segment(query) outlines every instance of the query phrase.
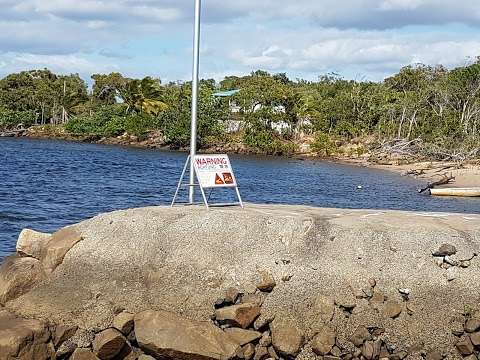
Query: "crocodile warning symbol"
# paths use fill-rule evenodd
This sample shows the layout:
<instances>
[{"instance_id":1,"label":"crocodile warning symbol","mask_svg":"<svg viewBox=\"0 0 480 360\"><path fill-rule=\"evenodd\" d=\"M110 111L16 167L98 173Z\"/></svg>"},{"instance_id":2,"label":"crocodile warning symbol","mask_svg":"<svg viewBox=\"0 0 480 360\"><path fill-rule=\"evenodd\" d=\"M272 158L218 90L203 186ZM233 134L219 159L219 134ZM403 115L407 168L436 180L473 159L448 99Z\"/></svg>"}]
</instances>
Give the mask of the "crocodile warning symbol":
<instances>
[{"instance_id":1,"label":"crocodile warning symbol","mask_svg":"<svg viewBox=\"0 0 480 360\"><path fill-rule=\"evenodd\" d=\"M217 185L221 185L225 184L225 183L221 177L217 174L216 173L215 180L215 184Z\"/></svg>"},{"instance_id":2,"label":"crocodile warning symbol","mask_svg":"<svg viewBox=\"0 0 480 360\"><path fill-rule=\"evenodd\" d=\"M223 172L225 173L222 173L225 184L233 184L234 182L232 174L228 172Z\"/></svg>"}]
</instances>

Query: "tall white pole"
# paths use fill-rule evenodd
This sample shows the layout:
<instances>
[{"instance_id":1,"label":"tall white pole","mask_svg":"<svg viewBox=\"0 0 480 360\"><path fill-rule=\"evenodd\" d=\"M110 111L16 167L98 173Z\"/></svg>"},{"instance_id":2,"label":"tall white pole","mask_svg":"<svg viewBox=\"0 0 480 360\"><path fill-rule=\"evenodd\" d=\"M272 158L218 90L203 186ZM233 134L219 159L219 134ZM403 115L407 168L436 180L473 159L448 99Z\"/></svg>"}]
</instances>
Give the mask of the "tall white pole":
<instances>
[{"instance_id":1,"label":"tall white pole","mask_svg":"<svg viewBox=\"0 0 480 360\"><path fill-rule=\"evenodd\" d=\"M190 205L194 203L194 185L195 181L194 170L194 164L193 159L196 153L197 127L198 94L199 70L199 61L200 39L200 29L201 7L201 0L195 0L195 18L194 33L193 60L192 83L192 94L191 117L191 130L190 153L190 165L189 198Z\"/></svg>"}]
</instances>

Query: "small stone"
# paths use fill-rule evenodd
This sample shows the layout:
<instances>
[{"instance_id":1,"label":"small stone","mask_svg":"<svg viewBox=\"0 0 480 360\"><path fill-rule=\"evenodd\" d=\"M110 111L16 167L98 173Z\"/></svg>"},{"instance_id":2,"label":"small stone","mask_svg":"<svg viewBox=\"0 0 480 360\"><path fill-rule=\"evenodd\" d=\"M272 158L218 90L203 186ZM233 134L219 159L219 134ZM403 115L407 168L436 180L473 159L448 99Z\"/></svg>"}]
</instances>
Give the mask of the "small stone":
<instances>
[{"instance_id":1,"label":"small stone","mask_svg":"<svg viewBox=\"0 0 480 360\"><path fill-rule=\"evenodd\" d=\"M77 348L73 353L69 359L70 360L98 360L98 358L90 349L84 348Z\"/></svg>"},{"instance_id":2,"label":"small stone","mask_svg":"<svg viewBox=\"0 0 480 360\"><path fill-rule=\"evenodd\" d=\"M116 316L114 319L113 323L113 327L120 331L123 335L127 335L133 330L134 324L134 315L130 313L124 311Z\"/></svg>"},{"instance_id":3,"label":"small stone","mask_svg":"<svg viewBox=\"0 0 480 360\"><path fill-rule=\"evenodd\" d=\"M372 297L369 302L369 303L373 308L378 309L379 309L382 304L384 303L385 299L385 297L383 293L379 291L375 291Z\"/></svg>"},{"instance_id":4,"label":"small stone","mask_svg":"<svg viewBox=\"0 0 480 360\"><path fill-rule=\"evenodd\" d=\"M257 285L256 285L259 290L265 292L270 292L275 288L276 284L275 280L271 273L270 273L266 271L261 271L260 274L261 278Z\"/></svg>"},{"instance_id":5,"label":"small stone","mask_svg":"<svg viewBox=\"0 0 480 360\"><path fill-rule=\"evenodd\" d=\"M398 289L399 293L403 296L408 298L411 292L411 290L407 288L400 288L402 289Z\"/></svg>"},{"instance_id":6,"label":"small stone","mask_svg":"<svg viewBox=\"0 0 480 360\"><path fill-rule=\"evenodd\" d=\"M326 355L331 351L335 344L336 339L336 335L334 331L328 327L324 327L313 339L311 344L313 352L318 355Z\"/></svg>"},{"instance_id":7,"label":"small stone","mask_svg":"<svg viewBox=\"0 0 480 360\"><path fill-rule=\"evenodd\" d=\"M252 344L246 344L246 345L242 347L244 359L246 360L250 360L254 357L255 353L255 346Z\"/></svg>"},{"instance_id":8,"label":"small stone","mask_svg":"<svg viewBox=\"0 0 480 360\"><path fill-rule=\"evenodd\" d=\"M335 310L335 302L330 298L326 296L322 295L318 295L315 299L314 303L312 307L312 311L319 320L324 324L330 322L333 318Z\"/></svg>"},{"instance_id":9,"label":"small stone","mask_svg":"<svg viewBox=\"0 0 480 360\"><path fill-rule=\"evenodd\" d=\"M274 316L268 316L261 314L255 321L253 327L254 325L254 329L257 330L257 331L262 329L268 325L274 320Z\"/></svg>"},{"instance_id":10,"label":"small stone","mask_svg":"<svg viewBox=\"0 0 480 360\"><path fill-rule=\"evenodd\" d=\"M467 336L457 342L456 347L460 354L464 355L464 356L472 354L474 349L473 345L469 337Z\"/></svg>"},{"instance_id":11,"label":"small stone","mask_svg":"<svg viewBox=\"0 0 480 360\"><path fill-rule=\"evenodd\" d=\"M271 359L279 360L277 359L279 359L279 357L276 352L273 346L269 346L271 347L268 347L268 353Z\"/></svg>"},{"instance_id":12,"label":"small stone","mask_svg":"<svg viewBox=\"0 0 480 360\"><path fill-rule=\"evenodd\" d=\"M66 358L76 350L77 346L76 344L69 340L65 340L58 348L58 349L55 354L57 359L61 359Z\"/></svg>"},{"instance_id":13,"label":"small stone","mask_svg":"<svg viewBox=\"0 0 480 360\"><path fill-rule=\"evenodd\" d=\"M302 331L291 321L286 319L280 319L276 318L270 325L271 330L272 334L272 343L275 349L280 356L285 357L294 357L298 355L303 344L304 340L304 335Z\"/></svg>"},{"instance_id":14,"label":"small stone","mask_svg":"<svg viewBox=\"0 0 480 360\"><path fill-rule=\"evenodd\" d=\"M229 328L224 331L226 332L231 339L237 343L241 346L242 346L253 341L262 337L262 334L259 332L251 330L247 330L239 328Z\"/></svg>"},{"instance_id":15,"label":"small stone","mask_svg":"<svg viewBox=\"0 0 480 360\"><path fill-rule=\"evenodd\" d=\"M374 343L371 341L367 341L363 344L362 351L362 355L368 360L372 360L374 356L375 349L374 347Z\"/></svg>"},{"instance_id":16,"label":"small stone","mask_svg":"<svg viewBox=\"0 0 480 360\"><path fill-rule=\"evenodd\" d=\"M439 351L435 350L431 350L433 351L429 351L426 355L426 360L442 360L443 358L443 356Z\"/></svg>"},{"instance_id":17,"label":"small stone","mask_svg":"<svg viewBox=\"0 0 480 360\"><path fill-rule=\"evenodd\" d=\"M259 340L259 344L266 347L270 346L272 344L272 340L269 332L267 331L263 333L261 339Z\"/></svg>"},{"instance_id":18,"label":"small stone","mask_svg":"<svg viewBox=\"0 0 480 360\"><path fill-rule=\"evenodd\" d=\"M244 292L247 294L253 294L257 291L257 287L254 284L250 283L246 283L248 284L245 284L243 288L244 288Z\"/></svg>"},{"instance_id":19,"label":"small stone","mask_svg":"<svg viewBox=\"0 0 480 360\"><path fill-rule=\"evenodd\" d=\"M248 328L253 322L260 314L260 306L256 304L248 303L246 304L239 304L226 307L219 309L215 310L215 316L217 321L222 324L228 324L234 326L240 327L244 329Z\"/></svg>"},{"instance_id":20,"label":"small stone","mask_svg":"<svg viewBox=\"0 0 480 360\"><path fill-rule=\"evenodd\" d=\"M398 317L401 313L402 312L402 308L401 304L400 304L394 300L390 300L386 302L384 310L385 315L390 318L394 318Z\"/></svg>"},{"instance_id":21,"label":"small stone","mask_svg":"<svg viewBox=\"0 0 480 360\"><path fill-rule=\"evenodd\" d=\"M463 268L467 268L471 265L471 261L467 260L462 260L461 262L460 260L459 266Z\"/></svg>"},{"instance_id":22,"label":"small stone","mask_svg":"<svg viewBox=\"0 0 480 360\"><path fill-rule=\"evenodd\" d=\"M447 277L447 281L453 281L457 276L457 270L453 267L448 269L447 268L446 277Z\"/></svg>"},{"instance_id":23,"label":"small stone","mask_svg":"<svg viewBox=\"0 0 480 360\"><path fill-rule=\"evenodd\" d=\"M480 330L480 319L474 318L467 320L464 327L466 332L471 333L475 332L479 330Z\"/></svg>"},{"instance_id":24,"label":"small stone","mask_svg":"<svg viewBox=\"0 0 480 360\"><path fill-rule=\"evenodd\" d=\"M238 289L234 287L231 287L227 289L225 295L225 302L231 304L235 304L241 293Z\"/></svg>"},{"instance_id":25,"label":"small stone","mask_svg":"<svg viewBox=\"0 0 480 360\"><path fill-rule=\"evenodd\" d=\"M257 345L256 349L255 350L254 360L264 360L268 358L269 356L268 350L267 348L263 346Z\"/></svg>"},{"instance_id":26,"label":"small stone","mask_svg":"<svg viewBox=\"0 0 480 360\"><path fill-rule=\"evenodd\" d=\"M448 264L452 266L458 266L459 264L459 262L455 260L448 256L445 256L444 259L444 261Z\"/></svg>"},{"instance_id":27,"label":"small stone","mask_svg":"<svg viewBox=\"0 0 480 360\"><path fill-rule=\"evenodd\" d=\"M335 300L335 304L340 307L348 311L354 310L353 309L357 306L356 305L355 297L352 295L350 294L346 296L338 296Z\"/></svg>"},{"instance_id":28,"label":"small stone","mask_svg":"<svg viewBox=\"0 0 480 360\"><path fill-rule=\"evenodd\" d=\"M463 360L478 360L477 356L473 354L470 355L465 357L464 356Z\"/></svg>"},{"instance_id":29,"label":"small stone","mask_svg":"<svg viewBox=\"0 0 480 360\"><path fill-rule=\"evenodd\" d=\"M445 262L443 262L441 266L443 270L444 269L446 270L452 267L451 265Z\"/></svg>"},{"instance_id":30,"label":"small stone","mask_svg":"<svg viewBox=\"0 0 480 360\"><path fill-rule=\"evenodd\" d=\"M370 278L368 281L369 285L373 288L375 288L375 287L377 283L375 278Z\"/></svg>"},{"instance_id":31,"label":"small stone","mask_svg":"<svg viewBox=\"0 0 480 360\"><path fill-rule=\"evenodd\" d=\"M286 273L282 275L282 281L286 282L290 281L293 276L292 274Z\"/></svg>"},{"instance_id":32,"label":"small stone","mask_svg":"<svg viewBox=\"0 0 480 360\"><path fill-rule=\"evenodd\" d=\"M97 334L93 343L93 349L95 353L101 360L105 360L112 359L120 353L126 342L125 338L118 330L110 328L101 332L102 333Z\"/></svg>"},{"instance_id":33,"label":"small stone","mask_svg":"<svg viewBox=\"0 0 480 360\"><path fill-rule=\"evenodd\" d=\"M339 347L338 346L334 346L331 351L330 354L336 357L340 357L341 355L341 351Z\"/></svg>"},{"instance_id":34,"label":"small stone","mask_svg":"<svg viewBox=\"0 0 480 360\"><path fill-rule=\"evenodd\" d=\"M342 358L332 355L325 355L323 358L323 360L339 360Z\"/></svg>"},{"instance_id":35,"label":"small stone","mask_svg":"<svg viewBox=\"0 0 480 360\"><path fill-rule=\"evenodd\" d=\"M351 342L357 347L361 347L365 341L370 340L371 340L371 335L367 328L363 326L359 326L352 335L350 339Z\"/></svg>"},{"instance_id":36,"label":"small stone","mask_svg":"<svg viewBox=\"0 0 480 360\"><path fill-rule=\"evenodd\" d=\"M470 335L470 339L473 345L477 347L480 347L480 332L475 332L477 333L473 333Z\"/></svg>"},{"instance_id":37,"label":"small stone","mask_svg":"<svg viewBox=\"0 0 480 360\"><path fill-rule=\"evenodd\" d=\"M448 256L456 254L457 250L456 247L450 244L442 244L437 251L433 252L433 256L441 257Z\"/></svg>"},{"instance_id":38,"label":"small stone","mask_svg":"<svg viewBox=\"0 0 480 360\"><path fill-rule=\"evenodd\" d=\"M370 288L366 288L362 289L362 293L364 294L363 298L365 298L369 299L373 297L373 289L369 287Z\"/></svg>"}]
</instances>

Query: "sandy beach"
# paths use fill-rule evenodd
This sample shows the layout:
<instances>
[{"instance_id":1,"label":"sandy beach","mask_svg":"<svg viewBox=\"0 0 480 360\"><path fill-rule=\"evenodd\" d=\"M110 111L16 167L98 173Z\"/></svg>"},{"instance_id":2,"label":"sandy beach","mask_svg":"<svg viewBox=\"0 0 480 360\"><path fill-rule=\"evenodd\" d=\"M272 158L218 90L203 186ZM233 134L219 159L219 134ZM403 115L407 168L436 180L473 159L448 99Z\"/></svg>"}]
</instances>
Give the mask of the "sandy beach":
<instances>
[{"instance_id":1,"label":"sandy beach","mask_svg":"<svg viewBox=\"0 0 480 360\"><path fill-rule=\"evenodd\" d=\"M460 163L450 162L426 161L407 164L377 164L363 160L353 159L334 159L336 161L372 168L381 169L401 174L403 176L411 176L421 180L425 180L425 184L434 182L440 180L446 176L455 178L447 185L441 185L437 187L450 187L461 188L480 187L480 165L478 161L475 161L459 164Z\"/></svg>"}]
</instances>

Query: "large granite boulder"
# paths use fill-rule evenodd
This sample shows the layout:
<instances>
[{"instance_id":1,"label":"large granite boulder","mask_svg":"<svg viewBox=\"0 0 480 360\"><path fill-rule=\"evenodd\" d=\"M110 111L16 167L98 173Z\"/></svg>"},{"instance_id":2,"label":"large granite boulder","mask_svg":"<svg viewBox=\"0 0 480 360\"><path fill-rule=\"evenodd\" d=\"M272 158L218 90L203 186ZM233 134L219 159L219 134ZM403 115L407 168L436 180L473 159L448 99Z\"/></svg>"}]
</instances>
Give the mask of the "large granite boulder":
<instances>
[{"instance_id":1,"label":"large granite boulder","mask_svg":"<svg viewBox=\"0 0 480 360\"><path fill-rule=\"evenodd\" d=\"M186 319L165 311L154 311L148 310L135 315L135 332L137 341L141 349L146 353L158 358L186 360L223 360L232 359L240 348L238 344L219 328L215 327L212 323L193 321Z\"/></svg>"},{"instance_id":2,"label":"large granite boulder","mask_svg":"<svg viewBox=\"0 0 480 360\"><path fill-rule=\"evenodd\" d=\"M50 333L47 326L43 322L36 320L28 320L16 317L6 310L0 310L0 360L45 360L53 358L55 353L54 347L50 340Z\"/></svg>"},{"instance_id":3,"label":"large granite boulder","mask_svg":"<svg viewBox=\"0 0 480 360\"><path fill-rule=\"evenodd\" d=\"M45 277L42 265L40 261L34 258L26 257L22 257L17 255L13 255L6 258L0 266L0 304L4 305L5 303L22 295L29 291Z\"/></svg>"}]
</instances>

